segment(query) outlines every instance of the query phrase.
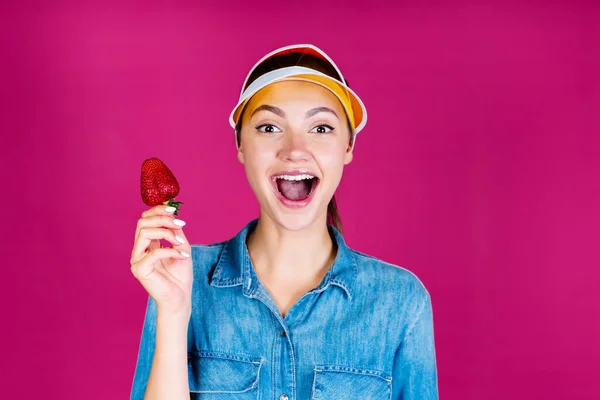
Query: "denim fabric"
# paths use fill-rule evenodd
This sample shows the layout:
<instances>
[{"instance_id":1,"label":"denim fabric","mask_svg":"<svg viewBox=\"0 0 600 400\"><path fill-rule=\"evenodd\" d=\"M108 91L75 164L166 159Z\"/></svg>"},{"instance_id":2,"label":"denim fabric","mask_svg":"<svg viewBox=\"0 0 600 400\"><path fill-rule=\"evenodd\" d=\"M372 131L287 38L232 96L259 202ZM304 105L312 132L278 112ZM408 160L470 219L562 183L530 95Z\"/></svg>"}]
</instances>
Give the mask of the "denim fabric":
<instances>
[{"instance_id":1,"label":"denim fabric","mask_svg":"<svg viewBox=\"0 0 600 400\"><path fill-rule=\"evenodd\" d=\"M192 245L194 276L192 299L192 312L188 330L188 377L192 399L215 400L235 399L246 400L364 399L425 400L438 399L437 374L431 299L427 290L418 278L407 270L350 249L339 232L330 225L329 230L338 247L336 259L318 286L304 295L283 318L272 298L255 273L246 245L246 235L255 228L257 219L246 225L232 240L209 245ZM156 304L149 296L130 399L143 400L152 361L155 343Z\"/></svg>"}]
</instances>

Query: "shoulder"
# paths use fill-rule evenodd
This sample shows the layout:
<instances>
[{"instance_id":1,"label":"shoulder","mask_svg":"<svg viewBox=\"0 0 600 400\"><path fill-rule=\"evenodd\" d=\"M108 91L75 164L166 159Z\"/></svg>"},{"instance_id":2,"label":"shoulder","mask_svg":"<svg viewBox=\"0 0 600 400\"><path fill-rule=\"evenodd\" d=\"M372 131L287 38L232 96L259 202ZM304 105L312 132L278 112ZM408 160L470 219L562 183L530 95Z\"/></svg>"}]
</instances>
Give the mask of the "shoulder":
<instances>
[{"instance_id":1,"label":"shoulder","mask_svg":"<svg viewBox=\"0 0 600 400\"><path fill-rule=\"evenodd\" d=\"M378 296L387 297L396 301L400 298L405 304L408 300L416 306L422 304L429 299L430 293L423 282L417 274L408 269L401 266L390 263L370 255L360 252L356 250L350 249L356 261L357 275L357 279L360 287Z\"/></svg>"}]
</instances>

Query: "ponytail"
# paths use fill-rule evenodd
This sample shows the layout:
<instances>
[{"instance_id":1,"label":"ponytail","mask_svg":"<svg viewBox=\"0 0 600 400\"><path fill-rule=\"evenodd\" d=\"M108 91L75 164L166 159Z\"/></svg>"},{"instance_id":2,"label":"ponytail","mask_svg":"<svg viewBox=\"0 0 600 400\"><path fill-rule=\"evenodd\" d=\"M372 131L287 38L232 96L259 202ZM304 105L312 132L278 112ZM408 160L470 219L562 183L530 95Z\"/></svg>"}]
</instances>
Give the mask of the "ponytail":
<instances>
[{"instance_id":1,"label":"ponytail","mask_svg":"<svg viewBox=\"0 0 600 400\"><path fill-rule=\"evenodd\" d=\"M334 226L339 232L343 234L343 227L342 222L334 195L328 205L327 210L327 223Z\"/></svg>"}]
</instances>

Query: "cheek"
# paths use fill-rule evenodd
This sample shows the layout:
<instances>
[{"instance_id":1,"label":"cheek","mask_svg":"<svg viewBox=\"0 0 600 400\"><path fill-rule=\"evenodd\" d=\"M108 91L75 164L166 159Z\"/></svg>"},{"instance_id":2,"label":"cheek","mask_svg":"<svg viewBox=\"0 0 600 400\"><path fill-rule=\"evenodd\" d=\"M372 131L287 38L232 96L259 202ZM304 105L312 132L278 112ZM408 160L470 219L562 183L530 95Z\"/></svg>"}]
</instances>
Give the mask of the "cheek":
<instances>
[{"instance_id":1,"label":"cheek","mask_svg":"<svg viewBox=\"0 0 600 400\"><path fill-rule=\"evenodd\" d=\"M262 181L267 176L269 168L273 162L274 158L274 153L271 149L260 147L249 146L244 155L245 162L244 164L247 176L251 184L253 184Z\"/></svg>"},{"instance_id":2,"label":"cheek","mask_svg":"<svg viewBox=\"0 0 600 400\"><path fill-rule=\"evenodd\" d=\"M336 148L325 149L317 155L315 155L319 164L322 169L324 174L329 176L329 178L332 178L341 176L344 166L345 152L336 147Z\"/></svg>"}]
</instances>

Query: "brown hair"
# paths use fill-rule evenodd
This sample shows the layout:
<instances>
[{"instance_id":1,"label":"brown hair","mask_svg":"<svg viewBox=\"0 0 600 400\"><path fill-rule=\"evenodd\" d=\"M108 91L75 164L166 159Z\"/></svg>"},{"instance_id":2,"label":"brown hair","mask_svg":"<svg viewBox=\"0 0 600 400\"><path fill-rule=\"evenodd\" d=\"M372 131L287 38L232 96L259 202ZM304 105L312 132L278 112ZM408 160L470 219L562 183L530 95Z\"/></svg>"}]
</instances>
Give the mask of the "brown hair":
<instances>
[{"instance_id":1,"label":"brown hair","mask_svg":"<svg viewBox=\"0 0 600 400\"><path fill-rule=\"evenodd\" d=\"M319 71L335 78L339 80L337 71L327 62L315 56L301 53L290 53L282 55L276 56L270 58L258 66L252 73L247 81L247 85L251 84L254 80L266 73L284 67L294 65L298 65L302 58L302 65ZM341 233L343 233L343 227L341 219L334 194L327 207L327 223L332 225ZM241 123L245 109L248 103L247 102L240 114L235 130L237 143L240 144L240 139L242 124ZM346 115L347 124L350 135L350 144L352 144L354 137L348 116ZM347 80L344 79L345 84L349 87Z\"/></svg>"}]
</instances>

